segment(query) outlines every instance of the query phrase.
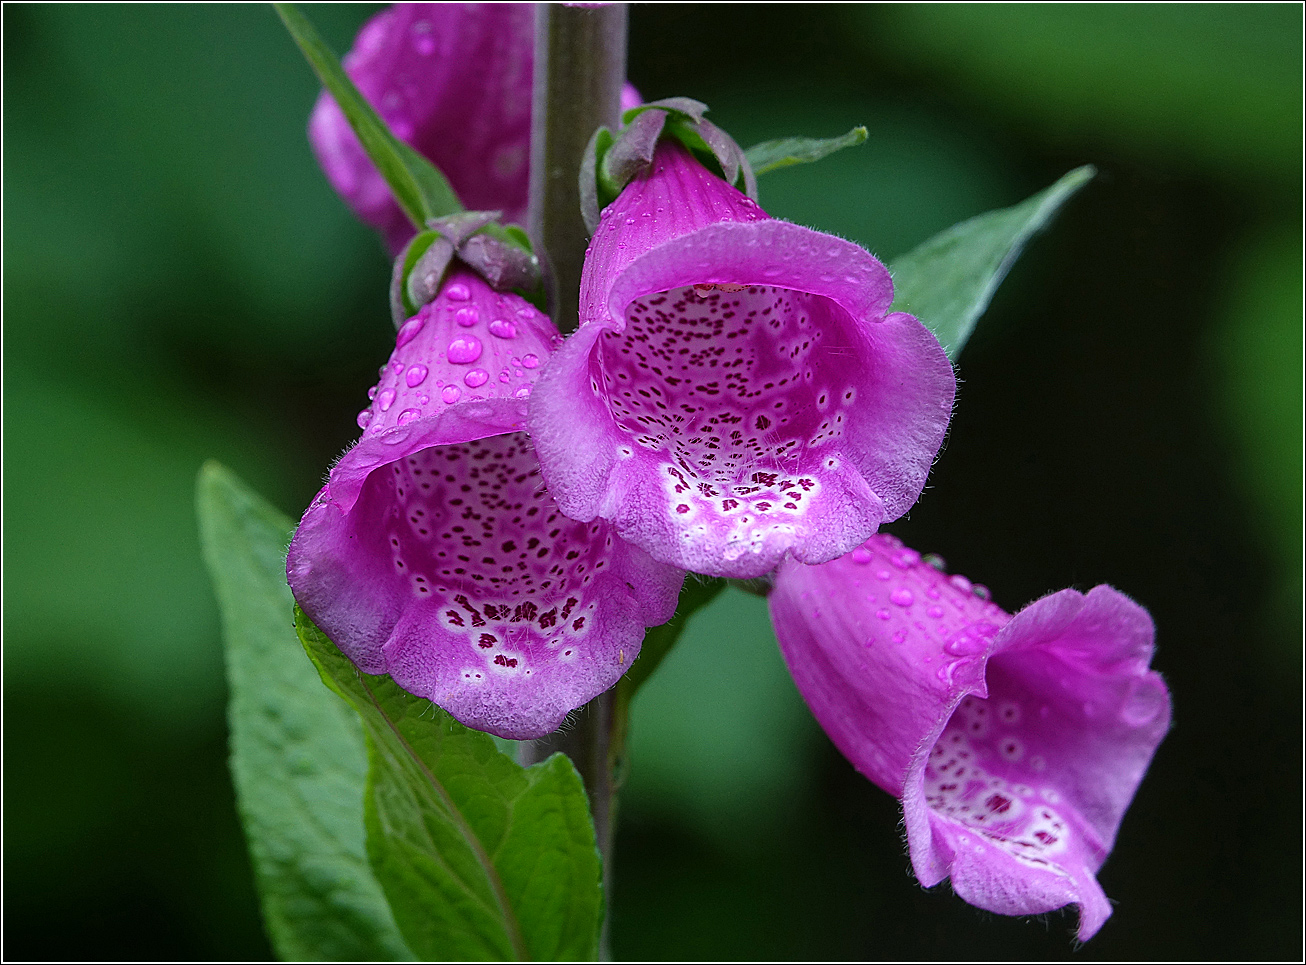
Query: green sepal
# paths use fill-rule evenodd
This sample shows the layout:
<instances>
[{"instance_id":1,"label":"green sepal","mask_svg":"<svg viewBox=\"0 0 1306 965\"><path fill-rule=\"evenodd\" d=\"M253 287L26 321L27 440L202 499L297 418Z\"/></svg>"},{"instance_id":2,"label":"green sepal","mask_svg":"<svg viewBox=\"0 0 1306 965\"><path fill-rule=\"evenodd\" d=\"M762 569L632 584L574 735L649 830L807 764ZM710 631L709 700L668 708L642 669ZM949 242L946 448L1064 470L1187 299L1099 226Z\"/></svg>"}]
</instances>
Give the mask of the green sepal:
<instances>
[{"instance_id":1,"label":"green sepal","mask_svg":"<svg viewBox=\"0 0 1306 965\"><path fill-rule=\"evenodd\" d=\"M369 764L366 799L367 855L408 946L424 961L505 959L592 960L596 957L603 904L601 865L584 787L571 761L561 753L525 769L499 750L491 736L464 727L432 703L406 693L388 677L363 674L297 609L296 624L303 647L317 666L323 681L359 714L367 740Z\"/></svg>"},{"instance_id":2,"label":"green sepal","mask_svg":"<svg viewBox=\"0 0 1306 965\"><path fill-rule=\"evenodd\" d=\"M745 150L744 154L752 166L755 176L785 167L818 161L831 154L848 147L858 146L867 140L868 134L866 126L857 126L842 136L830 138L789 137L758 143Z\"/></svg>"},{"instance_id":3,"label":"green sepal","mask_svg":"<svg viewBox=\"0 0 1306 965\"><path fill-rule=\"evenodd\" d=\"M417 228L423 228L427 219L449 215L464 210L442 173L406 143L395 137L386 124L357 89L341 66L338 58L294 3L273 3L275 8L295 41L319 78L338 104L368 157L385 180L402 210Z\"/></svg>"},{"instance_id":4,"label":"green sepal","mask_svg":"<svg viewBox=\"0 0 1306 965\"><path fill-rule=\"evenodd\" d=\"M895 294L892 310L911 313L935 334L951 360L955 361L996 290L1030 238L1048 225L1064 203L1095 176L1095 169L1087 164L1068 173L1052 186L1013 207L992 211L952 226L891 263Z\"/></svg>"},{"instance_id":5,"label":"green sepal","mask_svg":"<svg viewBox=\"0 0 1306 965\"><path fill-rule=\"evenodd\" d=\"M248 844L267 933L278 956L287 961L362 961L413 960L369 864L365 848L364 803L367 757L358 717L324 689L297 641L292 618L293 599L285 577L285 553L294 525L224 467L211 461L199 471L196 499L204 557L213 580L221 610L229 699L230 764L238 810Z\"/></svg>"},{"instance_id":6,"label":"green sepal","mask_svg":"<svg viewBox=\"0 0 1306 965\"><path fill-rule=\"evenodd\" d=\"M441 236L438 232L429 229L420 232L407 244L395 261L390 288L390 298L392 317L396 328L402 326L403 322L417 313L422 306L416 304L409 283L412 272L421 258Z\"/></svg>"}]
</instances>

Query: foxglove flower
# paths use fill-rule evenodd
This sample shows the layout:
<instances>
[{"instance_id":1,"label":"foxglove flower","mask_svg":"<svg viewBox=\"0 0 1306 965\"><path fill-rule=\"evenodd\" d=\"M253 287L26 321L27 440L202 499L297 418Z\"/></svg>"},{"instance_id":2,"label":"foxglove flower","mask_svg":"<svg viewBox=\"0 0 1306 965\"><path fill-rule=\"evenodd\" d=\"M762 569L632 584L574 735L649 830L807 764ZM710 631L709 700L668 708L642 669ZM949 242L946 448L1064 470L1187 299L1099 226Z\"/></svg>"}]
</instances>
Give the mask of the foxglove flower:
<instances>
[{"instance_id":1,"label":"foxglove flower","mask_svg":"<svg viewBox=\"0 0 1306 965\"><path fill-rule=\"evenodd\" d=\"M396 5L375 15L365 24L342 63L349 76L397 137L411 146L441 170L466 209L503 211L504 222L524 222L528 197L534 13L532 4L413 3ZM415 231L368 158L334 99L325 90L319 97L309 124L309 138L329 181L361 219L381 231L392 254L399 251ZM639 95L626 84L622 109L639 104Z\"/></svg>"},{"instance_id":2,"label":"foxglove flower","mask_svg":"<svg viewBox=\"0 0 1306 965\"><path fill-rule=\"evenodd\" d=\"M886 267L853 243L768 217L750 198L708 171L677 140L661 140L650 163L603 212L585 261L580 297L580 327L555 355L532 397L531 430L550 490L565 514L582 521L601 517L655 558L695 572L739 578L757 577L773 569L788 552L803 563L822 563L843 554L914 504L944 435L956 386L952 369L936 339L911 315L889 312L894 290Z\"/></svg>"},{"instance_id":3,"label":"foxglove flower","mask_svg":"<svg viewBox=\"0 0 1306 965\"><path fill-rule=\"evenodd\" d=\"M559 336L549 320L516 295L495 293L480 276L455 263L434 300L399 328L395 349L359 419L363 436L339 461L304 516L288 551L288 581L301 608L363 672L389 674L403 689L433 701L466 725L512 739L536 738L556 729L567 713L613 685L639 653L645 628L670 619L684 574L618 539L611 524L565 519L543 487L530 441L522 430L527 395Z\"/></svg>"},{"instance_id":4,"label":"foxglove flower","mask_svg":"<svg viewBox=\"0 0 1306 965\"><path fill-rule=\"evenodd\" d=\"M959 575L948 577L891 536L879 535L837 561L812 568L787 561L778 572L769 604L782 653L805 700L836 746L871 780L902 800L910 856L917 878L929 888L950 875L955 892L975 906L1003 914L1039 914L1074 902L1080 910L1079 937L1085 941L1099 929L1112 910L1095 876L1113 845L1119 824L1171 720L1169 695L1159 675L1148 669L1153 650L1153 623L1145 610L1115 589L1101 584L1085 594L1069 589L1045 596L1011 617Z\"/></svg>"}]
</instances>

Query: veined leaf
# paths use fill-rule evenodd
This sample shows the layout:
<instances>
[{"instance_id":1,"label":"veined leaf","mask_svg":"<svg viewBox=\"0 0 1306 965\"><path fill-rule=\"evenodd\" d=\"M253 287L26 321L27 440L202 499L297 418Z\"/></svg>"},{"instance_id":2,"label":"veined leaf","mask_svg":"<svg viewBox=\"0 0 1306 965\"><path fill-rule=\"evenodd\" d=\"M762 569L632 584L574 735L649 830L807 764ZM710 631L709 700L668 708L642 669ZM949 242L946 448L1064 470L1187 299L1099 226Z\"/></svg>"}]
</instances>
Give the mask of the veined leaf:
<instances>
[{"instance_id":1,"label":"veined leaf","mask_svg":"<svg viewBox=\"0 0 1306 965\"><path fill-rule=\"evenodd\" d=\"M296 611L300 638L327 683L359 713L367 736L370 762L366 810L369 857L406 941L425 960L508 959L595 959L603 904L599 856L583 783L569 759L560 754L525 769L500 752L488 735L465 728L430 702L406 693L387 677L361 674L301 612Z\"/></svg>"},{"instance_id":2,"label":"veined leaf","mask_svg":"<svg viewBox=\"0 0 1306 965\"><path fill-rule=\"evenodd\" d=\"M285 550L294 525L219 464L209 462L201 471L196 492L204 553L222 610L230 703L231 767L240 813L249 845L268 933L278 954L285 960L410 960L413 956L404 943L366 857L364 825L365 752L362 730L355 715L324 689L296 639L293 624L293 600L285 578Z\"/></svg>"},{"instance_id":3,"label":"veined leaf","mask_svg":"<svg viewBox=\"0 0 1306 965\"><path fill-rule=\"evenodd\" d=\"M1095 168L1086 165L1069 172L1051 187L1012 207L989 212L950 227L890 264L895 289L894 310L912 313L935 334L950 358L955 361L996 290L1030 238L1048 224L1063 204L1095 175Z\"/></svg>"}]
</instances>

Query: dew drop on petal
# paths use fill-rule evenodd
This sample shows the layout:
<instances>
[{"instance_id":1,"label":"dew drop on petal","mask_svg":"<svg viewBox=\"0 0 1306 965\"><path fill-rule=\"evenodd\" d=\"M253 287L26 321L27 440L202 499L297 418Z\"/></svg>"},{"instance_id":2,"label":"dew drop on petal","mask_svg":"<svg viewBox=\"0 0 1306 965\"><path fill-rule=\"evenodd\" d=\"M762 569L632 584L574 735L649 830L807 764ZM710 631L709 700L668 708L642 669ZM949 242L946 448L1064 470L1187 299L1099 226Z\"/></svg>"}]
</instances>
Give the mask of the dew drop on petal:
<instances>
[{"instance_id":1,"label":"dew drop on petal","mask_svg":"<svg viewBox=\"0 0 1306 965\"><path fill-rule=\"evenodd\" d=\"M870 562L872 558L871 552L863 546L859 546L852 551L851 556L852 560L857 563L862 564Z\"/></svg>"},{"instance_id":2,"label":"dew drop on petal","mask_svg":"<svg viewBox=\"0 0 1306 965\"><path fill-rule=\"evenodd\" d=\"M527 369L533 369L539 366L539 360L537 356L533 354L525 354L521 360L521 365Z\"/></svg>"},{"instance_id":3,"label":"dew drop on petal","mask_svg":"<svg viewBox=\"0 0 1306 965\"><path fill-rule=\"evenodd\" d=\"M416 419L420 416L420 411L415 408L409 408L402 411L398 417L397 422L398 425L404 425Z\"/></svg>"},{"instance_id":4,"label":"dew drop on petal","mask_svg":"<svg viewBox=\"0 0 1306 965\"><path fill-rule=\"evenodd\" d=\"M453 338L448 347L447 356L449 362L457 364L466 364L476 361L482 353L482 345L479 339L470 335L464 335Z\"/></svg>"},{"instance_id":5,"label":"dew drop on petal","mask_svg":"<svg viewBox=\"0 0 1306 965\"><path fill-rule=\"evenodd\" d=\"M424 381L428 374L429 369L425 364L417 363L408 368L405 377L406 384L410 387L415 387L419 385Z\"/></svg>"},{"instance_id":6,"label":"dew drop on petal","mask_svg":"<svg viewBox=\"0 0 1306 965\"><path fill-rule=\"evenodd\" d=\"M383 412L387 411L395 401L396 394L394 390L388 388L381 391L378 396L379 409Z\"/></svg>"},{"instance_id":7,"label":"dew drop on petal","mask_svg":"<svg viewBox=\"0 0 1306 965\"><path fill-rule=\"evenodd\" d=\"M529 397L531 393L531 386L527 385L519 388L514 392L514 397L520 399L524 399Z\"/></svg>"},{"instance_id":8,"label":"dew drop on petal","mask_svg":"<svg viewBox=\"0 0 1306 965\"><path fill-rule=\"evenodd\" d=\"M466 285L459 283L455 283L446 287L444 291L447 298L452 301L467 301L470 297L470 292Z\"/></svg>"},{"instance_id":9,"label":"dew drop on petal","mask_svg":"<svg viewBox=\"0 0 1306 965\"><path fill-rule=\"evenodd\" d=\"M489 324L488 328L490 333L498 338L507 339L515 337L517 333L516 324L510 320L504 319L494 319Z\"/></svg>"},{"instance_id":10,"label":"dew drop on petal","mask_svg":"<svg viewBox=\"0 0 1306 965\"><path fill-rule=\"evenodd\" d=\"M358 413L357 422L360 428L366 428L372 418L372 413L370 409L365 409Z\"/></svg>"},{"instance_id":11,"label":"dew drop on petal","mask_svg":"<svg viewBox=\"0 0 1306 965\"><path fill-rule=\"evenodd\" d=\"M908 607L912 605L914 601L914 594L910 590L900 587L890 592L890 601L896 605L902 607Z\"/></svg>"},{"instance_id":12,"label":"dew drop on petal","mask_svg":"<svg viewBox=\"0 0 1306 965\"><path fill-rule=\"evenodd\" d=\"M891 617L891 611L886 608L877 609L876 615L879 619L888 621Z\"/></svg>"},{"instance_id":13,"label":"dew drop on petal","mask_svg":"<svg viewBox=\"0 0 1306 965\"><path fill-rule=\"evenodd\" d=\"M470 370L465 376L463 380L466 385L471 388L477 388L485 384L489 379L489 375L487 371L480 368Z\"/></svg>"},{"instance_id":14,"label":"dew drop on petal","mask_svg":"<svg viewBox=\"0 0 1306 965\"><path fill-rule=\"evenodd\" d=\"M479 312L475 306L467 306L457 310L454 317L457 324L462 327L471 327L477 324L479 320Z\"/></svg>"},{"instance_id":15,"label":"dew drop on petal","mask_svg":"<svg viewBox=\"0 0 1306 965\"><path fill-rule=\"evenodd\" d=\"M462 392L458 386L452 385L448 385L442 390L441 395L442 400L447 404L451 404L456 402L461 398Z\"/></svg>"},{"instance_id":16,"label":"dew drop on petal","mask_svg":"<svg viewBox=\"0 0 1306 965\"><path fill-rule=\"evenodd\" d=\"M401 348L413 340L420 332L424 326L424 319L420 316L415 316L404 323L397 333L396 342L396 348Z\"/></svg>"}]
</instances>

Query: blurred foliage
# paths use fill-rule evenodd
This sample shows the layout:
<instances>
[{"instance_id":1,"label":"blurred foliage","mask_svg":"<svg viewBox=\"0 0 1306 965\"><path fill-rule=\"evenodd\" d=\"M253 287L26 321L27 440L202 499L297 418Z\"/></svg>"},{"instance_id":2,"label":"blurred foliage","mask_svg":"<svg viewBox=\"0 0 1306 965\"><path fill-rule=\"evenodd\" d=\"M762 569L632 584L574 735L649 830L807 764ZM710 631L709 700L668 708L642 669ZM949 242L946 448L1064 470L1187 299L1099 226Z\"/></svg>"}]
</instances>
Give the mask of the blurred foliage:
<instances>
[{"instance_id":1,"label":"blurred foliage","mask_svg":"<svg viewBox=\"0 0 1306 965\"><path fill-rule=\"evenodd\" d=\"M790 135L833 136L865 123L868 144L764 178L761 202L773 214L849 237L889 260L957 221L1020 201L1083 162L1102 172L1011 273L962 357L956 421L923 500L894 532L987 584L1009 609L1056 587L1109 581L1149 606L1159 625L1158 665L1175 690L1176 720L1101 876L1117 914L1080 958L1296 958L1300 947L1300 853L1301 429L1301 10L1296 5L805 5L636 5L631 12L630 78L648 98L692 94L743 144ZM4 79L5 779L6 950L11 958L260 958L268 956L227 774L217 611L200 563L190 493L202 459L220 458L292 516L309 502L328 463L357 433L353 418L391 345L385 255L326 186L303 136L317 84L269 7L29 6L3 6ZM613 938L618 956L704 958L1066 958L1070 916L1031 922L987 916L910 880L893 803L831 749L787 679L760 600L729 590L703 612L633 704L631 766L618 845ZM373 8L323 4L308 12L338 52Z\"/></svg>"}]
</instances>

